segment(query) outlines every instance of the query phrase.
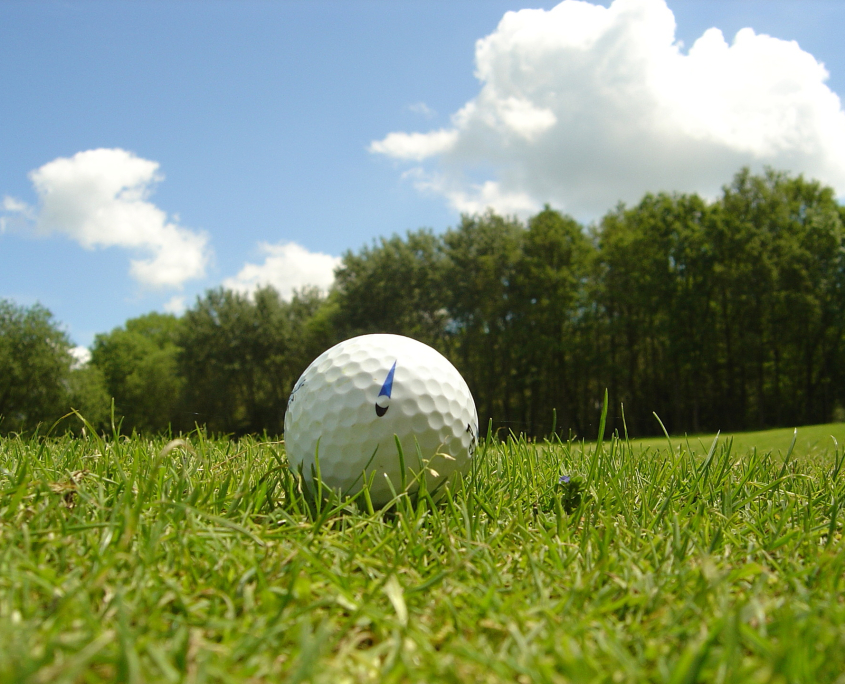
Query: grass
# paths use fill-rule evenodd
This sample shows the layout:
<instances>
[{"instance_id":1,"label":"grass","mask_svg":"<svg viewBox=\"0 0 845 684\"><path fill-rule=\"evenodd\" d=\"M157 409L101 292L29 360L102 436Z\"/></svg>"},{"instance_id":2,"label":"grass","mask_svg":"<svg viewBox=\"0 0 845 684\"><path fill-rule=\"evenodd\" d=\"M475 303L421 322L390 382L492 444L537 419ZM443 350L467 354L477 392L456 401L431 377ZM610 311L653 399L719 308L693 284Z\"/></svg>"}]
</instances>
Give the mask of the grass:
<instances>
[{"instance_id":1,"label":"grass","mask_svg":"<svg viewBox=\"0 0 845 684\"><path fill-rule=\"evenodd\" d=\"M736 449L738 443L655 449L614 440L597 445L486 441L480 447L473 472L441 502L403 494L386 510L370 512L362 501L308 502L287 467L282 445L277 442L209 440L200 432L177 444L134 438L0 439L0 682L669 682L845 682L845 574L843 451L833 449L824 460ZM568 485L558 483L562 474L574 477Z\"/></svg>"},{"instance_id":2,"label":"grass","mask_svg":"<svg viewBox=\"0 0 845 684\"><path fill-rule=\"evenodd\" d=\"M797 434L793 455L805 458L815 458L828 459L839 445L845 445L845 423L805 426L794 429L788 428L720 435L720 439L733 441L733 452L742 453L755 449L761 452L773 452L777 455L785 456L791 445L793 436ZM670 437L674 448L686 447L687 440L699 450L707 449L717 435L705 434L703 435L678 436ZM665 436L632 440L632 444L637 447L660 449L668 446Z\"/></svg>"}]
</instances>

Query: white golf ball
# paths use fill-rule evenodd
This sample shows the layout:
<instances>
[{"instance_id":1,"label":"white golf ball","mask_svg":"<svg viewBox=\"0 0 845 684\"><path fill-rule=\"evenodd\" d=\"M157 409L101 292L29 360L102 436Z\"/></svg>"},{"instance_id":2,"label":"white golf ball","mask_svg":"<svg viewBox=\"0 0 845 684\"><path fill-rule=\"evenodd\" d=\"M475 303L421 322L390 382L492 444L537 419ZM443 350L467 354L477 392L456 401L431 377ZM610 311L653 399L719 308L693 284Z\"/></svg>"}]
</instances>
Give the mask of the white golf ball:
<instances>
[{"instance_id":1,"label":"white golf ball","mask_svg":"<svg viewBox=\"0 0 845 684\"><path fill-rule=\"evenodd\" d=\"M348 339L329 349L312 362L296 383L289 399L285 420L285 444L290 466L301 473L309 487L316 473L318 456L320 477L324 484L343 495L351 495L361 491L365 477L370 483L370 495L375 505L383 505L403 489L397 436L404 456L406 488L410 491L416 491L423 470L429 492L439 490L450 477L468 471L477 440L478 420L475 405L467 384L452 364L436 350L411 338L389 334L371 334Z\"/></svg>"}]
</instances>

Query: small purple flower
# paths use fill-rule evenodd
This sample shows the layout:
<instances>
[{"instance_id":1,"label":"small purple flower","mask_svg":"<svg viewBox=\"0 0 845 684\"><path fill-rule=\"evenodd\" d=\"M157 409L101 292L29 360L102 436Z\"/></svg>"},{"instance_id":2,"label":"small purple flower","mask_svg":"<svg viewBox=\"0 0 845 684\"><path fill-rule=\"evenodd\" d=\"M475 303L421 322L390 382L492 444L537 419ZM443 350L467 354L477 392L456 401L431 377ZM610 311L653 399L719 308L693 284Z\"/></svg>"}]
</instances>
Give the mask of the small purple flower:
<instances>
[{"instance_id":1,"label":"small purple flower","mask_svg":"<svg viewBox=\"0 0 845 684\"><path fill-rule=\"evenodd\" d=\"M570 481L570 476L566 475L562 475L559 479L559 484L568 484Z\"/></svg>"}]
</instances>

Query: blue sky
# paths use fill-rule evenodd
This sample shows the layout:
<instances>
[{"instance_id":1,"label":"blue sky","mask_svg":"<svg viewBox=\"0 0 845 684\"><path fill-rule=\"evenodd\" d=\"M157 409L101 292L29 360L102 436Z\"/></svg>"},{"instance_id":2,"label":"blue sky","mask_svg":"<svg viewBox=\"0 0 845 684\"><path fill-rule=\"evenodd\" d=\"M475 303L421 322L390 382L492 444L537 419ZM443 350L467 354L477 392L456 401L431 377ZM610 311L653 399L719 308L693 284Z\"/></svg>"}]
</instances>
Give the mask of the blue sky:
<instances>
[{"instance_id":1,"label":"blue sky","mask_svg":"<svg viewBox=\"0 0 845 684\"><path fill-rule=\"evenodd\" d=\"M0 2L0 78L5 101L0 112L0 295L26 305L41 301L65 325L75 343L88 346L95 336L147 311L174 309L220 283L244 289L269 281L283 289L312 280L324 285L336 257L381 236L426 226L440 232L458 221L460 212L486 207L526 215L546 201L589 222L621 199L634 202L644 189L696 191L711 195L743 163L768 164L821 177L845 195L839 135L845 132L828 92L845 95L845 50L838 35L845 24L845 2L697 0L619 0L603 14L550 13L556 2L317 2ZM643 56L645 47L665 39L667 10L674 18L682 57L710 27L720 28L728 45L747 26L745 58L712 39L670 73L660 71L661 55ZM750 113L740 78L727 90L710 76L745 70L768 84L757 99L771 105ZM557 33L571 30L605 36L590 49L555 42ZM623 105L607 94L608 82L636 93L658 81L646 102L627 94ZM659 137L667 130L683 131L686 147L674 148ZM808 122L768 118L767 111L794 111ZM704 74L704 100L689 83L688 73ZM539 7L546 13L522 13L503 23L505 12ZM601 60L611 49L619 51L612 70ZM480 63L475 42L489 36ZM826 82L814 70L818 61L830 72ZM756 115L766 120L759 126L741 127ZM812 84L786 102L777 97ZM702 101L725 105L702 113ZM737 61L714 67L723 54ZM780 40L772 44L758 40L761 33ZM654 100L666 105L653 119ZM633 72L642 56L645 76ZM832 148L815 138L837 138ZM574 99L590 104L577 111Z\"/></svg>"}]
</instances>

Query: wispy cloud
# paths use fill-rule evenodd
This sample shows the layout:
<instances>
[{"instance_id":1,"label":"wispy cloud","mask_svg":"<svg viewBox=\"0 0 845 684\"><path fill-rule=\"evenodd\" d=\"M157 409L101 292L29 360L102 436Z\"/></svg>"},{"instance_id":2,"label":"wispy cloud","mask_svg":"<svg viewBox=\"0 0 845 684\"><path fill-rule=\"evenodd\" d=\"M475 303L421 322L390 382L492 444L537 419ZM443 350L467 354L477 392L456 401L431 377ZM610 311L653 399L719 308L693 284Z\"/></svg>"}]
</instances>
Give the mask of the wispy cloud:
<instances>
[{"instance_id":1,"label":"wispy cloud","mask_svg":"<svg viewBox=\"0 0 845 684\"><path fill-rule=\"evenodd\" d=\"M436 116L436 111L430 108L426 103L422 102L418 102L408 106L409 111L418 114L430 119Z\"/></svg>"}]
</instances>

